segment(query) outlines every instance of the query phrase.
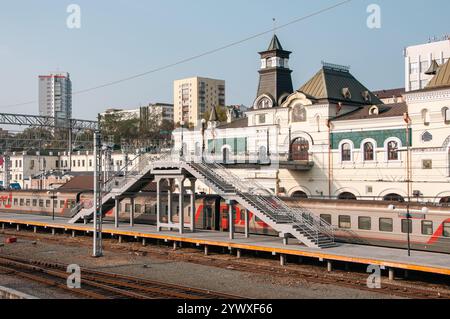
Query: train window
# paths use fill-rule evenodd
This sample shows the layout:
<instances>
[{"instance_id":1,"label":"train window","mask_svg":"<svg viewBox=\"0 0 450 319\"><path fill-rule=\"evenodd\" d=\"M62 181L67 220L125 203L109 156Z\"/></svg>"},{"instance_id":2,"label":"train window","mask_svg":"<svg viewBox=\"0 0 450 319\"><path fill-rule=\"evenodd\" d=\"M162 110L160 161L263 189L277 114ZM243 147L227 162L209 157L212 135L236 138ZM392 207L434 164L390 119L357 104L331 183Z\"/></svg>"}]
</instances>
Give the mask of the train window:
<instances>
[{"instance_id":1,"label":"train window","mask_svg":"<svg viewBox=\"0 0 450 319\"><path fill-rule=\"evenodd\" d=\"M331 225L332 223L332 215L330 214L321 214L320 217L322 220Z\"/></svg>"},{"instance_id":2,"label":"train window","mask_svg":"<svg viewBox=\"0 0 450 319\"><path fill-rule=\"evenodd\" d=\"M32 206L35 207L37 206L37 199L33 199L32 202Z\"/></svg>"},{"instance_id":3,"label":"train window","mask_svg":"<svg viewBox=\"0 0 450 319\"><path fill-rule=\"evenodd\" d=\"M361 230L371 230L371 217L359 217L358 220L358 228Z\"/></svg>"},{"instance_id":4,"label":"train window","mask_svg":"<svg viewBox=\"0 0 450 319\"><path fill-rule=\"evenodd\" d=\"M24 206L30 207L31 206L30 203L31 202L30 199L26 199L26 205Z\"/></svg>"},{"instance_id":5,"label":"train window","mask_svg":"<svg viewBox=\"0 0 450 319\"><path fill-rule=\"evenodd\" d=\"M339 228L348 229L352 228L351 227L351 217L347 215L340 215L339 218Z\"/></svg>"},{"instance_id":6,"label":"train window","mask_svg":"<svg viewBox=\"0 0 450 319\"><path fill-rule=\"evenodd\" d=\"M379 221L379 230L383 232L393 232L393 219L391 218L380 218Z\"/></svg>"},{"instance_id":7,"label":"train window","mask_svg":"<svg viewBox=\"0 0 450 319\"><path fill-rule=\"evenodd\" d=\"M141 213L141 209L142 205L138 204L135 204L135 212L137 213Z\"/></svg>"},{"instance_id":8,"label":"train window","mask_svg":"<svg viewBox=\"0 0 450 319\"><path fill-rule=\"evenodd\" d=\"M131 211L131 204L127 203L126 205L125 203L125 211L126 213L130 213Z\"/></svg>"},{"instance_id":9,"label":"train window","mask_svg":"<svg viewBox=\"0 0 450 319\"><path fill-rule=\"evenodd\" d=\"M152 205L148 204L145 204L144 207L144 214L151 214L152 212Z\"/></svg>"},{"instance_id":10,"label":"train window","mask_svg":"<svg viewBox=\"0 0 450 319\"><path fill-rule=\"evenodd\" d=\"M413 227L412 220L410 219L402 219L402 233L412 233Z\"/></svg>"},{"instance_id":11,"label":"train window","mask_svg":"<svg viewBox=\"0 0 450 319\"><path fill-rule=\"evenodd\" d=\"M18 199L16 198L14 198L13 203L14 206L18 206Z\"/></svg>"},{"instance_id":12,"label":"train window","mask_svg":"<svg viewBox=\"0 0 450 319\"><path fill-rule=\"evenodd\" d=\"M443 236L446 237L450 237L450 224L449 222L445 222L443 225Z\"/></svg>"},{"instance_id":13,"label":"train window","mask_svg":"<svg viewBox=\"0 0 450 319\"><path fill-rule=\"evenodd\" d=\"M425 235L433 235L433 222L431 221L422 221L422 234Z\"/></svg>"},{"instance_id":14,"label":"train window","mask_svg":"<svg viewBox=\"0 0 450 319\"><path fill-rule=\"evenodd\" d=\"M24 200L22 197L20 200L20 206L24 206Z\"/></svg>"},{"instance_id":15,"label":"train window","mask_svg":"<svg viewBox=\"0 0 450 319\"><path fill-rule=\"evenodd\" d=\"M48 209L50 206L51 201L50 200L46 200L46 205L45 205Z\"/></svg>"}]
</instances>

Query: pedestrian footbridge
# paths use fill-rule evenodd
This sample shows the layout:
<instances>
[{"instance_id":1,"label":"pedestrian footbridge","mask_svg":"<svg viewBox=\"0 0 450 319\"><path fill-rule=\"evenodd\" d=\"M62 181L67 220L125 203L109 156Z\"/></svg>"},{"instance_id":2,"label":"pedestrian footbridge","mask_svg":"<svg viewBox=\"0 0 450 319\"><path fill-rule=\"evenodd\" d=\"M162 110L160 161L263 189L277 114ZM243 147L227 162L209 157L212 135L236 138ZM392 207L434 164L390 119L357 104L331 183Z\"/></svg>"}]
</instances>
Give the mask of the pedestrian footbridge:
<instances>
[{"instance_id":1,"label":"pedestrian footbridge","mask_svg":"<svg viewBox=\"0 0 450 319\"><path fill-rule=\"evenodd\" d=\"M308 247L319 248L335 247L333 227L303 207L293 207L289 206L265 187L252 180L240 178L218 163L209 163L202 159L187 159L178 155L168 154L157 156L149 154L141 154L133 167L127 167L104 184L101 212L102 216L115 207L122 197L132 197L151 181L155 181L157 185L157 231L163 228L178 229L182 235L185 230L184 214L180 214L179 223L175 224L171 222L171 209L169 209L168 223L161 223L161 204L162 200L161 187L161 180L168 180L170 185L176 178L179 182L179 191L180 207L184 207L185 188L184 183L187 178L190 182L191 192L191 220L189 226L190 231L195 232L194 212L195 208L195 181L201 181L230 204L230 216L232 216L231 204L238 203L276 231L287 243L287 238L292 236ZM74 209L70 223L88 222L93 219L95 209L78 205ZM233 225L230 225L230 238L233 238ZM116 225L118 227L118 210L116 206ZM172 196L170 189L168 196Z\"/></svg>"}]
</instances>

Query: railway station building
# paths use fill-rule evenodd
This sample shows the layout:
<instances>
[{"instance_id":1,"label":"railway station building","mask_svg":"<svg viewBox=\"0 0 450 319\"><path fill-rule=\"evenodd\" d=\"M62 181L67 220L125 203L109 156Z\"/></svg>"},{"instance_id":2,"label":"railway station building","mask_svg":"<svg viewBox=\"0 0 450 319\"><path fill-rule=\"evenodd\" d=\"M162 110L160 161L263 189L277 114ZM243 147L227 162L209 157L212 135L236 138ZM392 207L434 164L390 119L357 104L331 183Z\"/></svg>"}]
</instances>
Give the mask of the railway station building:
<instances>
[{"instance_id":1,"label":"railway station building","mask_svg":"<svg viewBox=\"0 0 450 319\"><path fill-rule=\"evenodd\" d=\"M385 104L350 72L349 67L322 62L321 67L311 79L296 89L292 82L289 61L291 53L283 48L275 34L267 50L260 52L261 65L256 99L244 118L237 119L228 123L219 123L213 109L209 121L198 125L194 130L180 128L174 132L175 149L186 157L214 161L222 164L243 178L254 179L280 196L303 198L386 200L404 201L410 198L418 201L444 204L450 201L450 72L449 62L434 65L428 72L433 78L424 89L408 92L394 103ZM208 193L208 189L199 185L199 191Z\"/></svg>"}]
</instances>

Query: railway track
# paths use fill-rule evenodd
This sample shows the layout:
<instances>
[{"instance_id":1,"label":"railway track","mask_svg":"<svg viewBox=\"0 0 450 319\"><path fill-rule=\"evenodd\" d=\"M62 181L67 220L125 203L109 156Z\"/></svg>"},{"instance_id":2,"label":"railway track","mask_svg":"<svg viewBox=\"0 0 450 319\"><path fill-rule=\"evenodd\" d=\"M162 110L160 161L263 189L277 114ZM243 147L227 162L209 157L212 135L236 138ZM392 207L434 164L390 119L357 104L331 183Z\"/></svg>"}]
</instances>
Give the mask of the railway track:
<instances>
[{"instance_id":1,"label":"railway track","mask_svg":"<svg viewBox=\"0 0 450 319\"><path fill-rule=\"evenodd\" d=\"M178 251L166 250L149 246L145 248L135 249L105 242L105 246L112 250L142 252L161 258L184 261L201 265L205 265L267 276L272 276L289 279L302 280L313 283L335 285L355 289L369 291L393 296L417 299L450 299L450 289L442 286L438 288L434 288L429 284L414 282L398 282L392 283L387 281L383 281L381 289L372 289L367 287L366 281L368 275L356 272L351 272L351 277L345 274L340 276L338 272L328 273L322 271L319 273L306 269L299 269L299 267L266 265L256 260L251 262L240 259L228 259L216 258L212 256L205 256L196 252ZM82 237L76 237L76 243L87 246L91 245ZM60 238L48 237L43 238L51 242L60 241ZM21 234L19 235L28 238L36 238L35 234ZM63 238L70 241L74 239L68 238Z\"/></svg>"},{"instance_id":2,"label":"railway track","mask_svg":"<svg viewBox=\"0 0 450 319\"><path fill-rule=\"evenodd\" d=\"M81 289L72 289L68 287L66 281L69 275L66 271L68 265L31 260L27 260L15 257L6 257L2 256L0 259L0 271L4 274L14 275L53 287L57 287L86 298L103 299L242 299L242 297L238 296L194 288L170 284L116 274L107 273L88 269L81 269Z\"/></svg>"}]
</instances>

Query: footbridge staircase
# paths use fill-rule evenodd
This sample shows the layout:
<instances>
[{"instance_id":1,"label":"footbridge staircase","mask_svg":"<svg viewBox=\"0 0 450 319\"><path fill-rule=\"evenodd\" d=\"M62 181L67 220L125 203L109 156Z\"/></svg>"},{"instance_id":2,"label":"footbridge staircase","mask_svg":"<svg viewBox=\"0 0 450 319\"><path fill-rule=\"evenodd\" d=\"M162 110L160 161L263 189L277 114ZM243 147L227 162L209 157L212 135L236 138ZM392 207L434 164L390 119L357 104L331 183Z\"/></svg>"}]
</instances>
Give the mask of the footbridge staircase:
<instances>
[{"instance_id":1,"label":"footbridge staircase","mask_svg":"<svg viewBox=\"0 0 450 319\"><path fill-rule=\"evenodd\" d=\"M335 246L333 227L328 223L301 206L290 206L265 187L253 180L241 178L219 164L215 163L208 163L202 160L189 160L168 154L158 157L142 154L138 163L128 172L127 177L120 173L105 184L106 191L103 200L104 207L102 211L103 215L114 206L114 198L127 193L136 192L155 177L150 173L160 170L167 172L169 170L184 170L209 187L218 195L226 200L238 203L279 233L280 237L286 238L291 235L306 246L314 248L326 248ZM94 208L76 208L71 223L91 220L94 213Z\"/></svg>"}]
</instances>

